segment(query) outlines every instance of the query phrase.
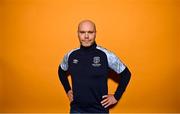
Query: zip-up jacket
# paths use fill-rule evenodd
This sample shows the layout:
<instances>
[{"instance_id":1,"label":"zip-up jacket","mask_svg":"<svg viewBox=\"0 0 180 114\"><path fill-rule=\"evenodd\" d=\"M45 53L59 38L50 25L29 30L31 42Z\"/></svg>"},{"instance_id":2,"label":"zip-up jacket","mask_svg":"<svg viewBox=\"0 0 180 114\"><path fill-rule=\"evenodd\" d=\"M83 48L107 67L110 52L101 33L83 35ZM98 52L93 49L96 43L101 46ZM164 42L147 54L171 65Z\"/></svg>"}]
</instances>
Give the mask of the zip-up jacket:
<instances>
[{"instance_id":1,"label":"zip-up jacket","mask_svg":"<svg viewBox=\"0 0 180 114\"><path fill-rule=\"evenodd\" d=\"M71 108L78 108L85 112L91 113L94 112L98 113L99 112L109 112L109 109L102 106L100 102L103 100L101 96L109 94L108 93L108 88L107 84L108 74L110 70L112 70L117 73L120 77L119 84L114 94L115 99L118 100L120 99L128 84L130 79L131 74L129 70L116 55L110 51L100 46L97 46L95 42L94 44L89 47L85 47L81 45L80 48L74 49L69 52L64 56L63 60L59 66L59 68L58 72L60 80L66 92L67 93L71 88L68 80L67 75L71 75L72 82L73 100L71 103Z\"/></svg>"}]
</instances>

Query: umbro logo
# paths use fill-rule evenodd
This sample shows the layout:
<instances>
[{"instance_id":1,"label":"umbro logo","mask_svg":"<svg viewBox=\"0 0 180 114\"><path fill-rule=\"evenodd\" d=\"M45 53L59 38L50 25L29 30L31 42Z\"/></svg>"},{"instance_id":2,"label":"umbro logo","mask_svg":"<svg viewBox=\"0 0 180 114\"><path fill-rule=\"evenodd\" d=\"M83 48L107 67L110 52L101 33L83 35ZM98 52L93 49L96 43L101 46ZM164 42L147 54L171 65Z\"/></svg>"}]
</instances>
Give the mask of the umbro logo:
<instances>
[{"instance_id":1,"label":"umbro logo","mask_svg":"<svg viewBox=\"0 0 180 114\"><path fill-rule=\"evenodd\" d=\"M73 59L73 63L76 64L79 62L77 59Z\"/></svg>"}]
</instances>

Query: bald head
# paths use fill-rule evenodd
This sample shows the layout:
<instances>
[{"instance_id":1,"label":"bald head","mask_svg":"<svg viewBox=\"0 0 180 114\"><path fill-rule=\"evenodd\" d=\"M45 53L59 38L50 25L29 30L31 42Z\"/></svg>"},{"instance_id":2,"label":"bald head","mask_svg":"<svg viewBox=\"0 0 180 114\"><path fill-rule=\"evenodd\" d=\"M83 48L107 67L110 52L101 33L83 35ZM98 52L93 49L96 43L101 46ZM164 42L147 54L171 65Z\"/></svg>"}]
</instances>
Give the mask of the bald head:
<instances>
[{"instance_id":1,"label":"bald head","mask_svg":"<svg viewBox=\"0 0 180 114\"><path fill-rule=\"evenodd\" d=\"M80 22L78 26L78 37L81 45L85 47L89 47L90 46L95 42L96 34L96 28L94 22L93 22L89 20L84 20Z\"/></svg>"},{"instance_id":2,"label":"bald head","mask_svg":"<svg viewBox=\"0 0 180 114\"><path fill-rule=\"evenodd\" d=\"M82 27L83 26L91 26L96 33L96 27L94 22L90 20L83 20L79 23L78 28L78 32Z\"/></svg>"}]
</instances>

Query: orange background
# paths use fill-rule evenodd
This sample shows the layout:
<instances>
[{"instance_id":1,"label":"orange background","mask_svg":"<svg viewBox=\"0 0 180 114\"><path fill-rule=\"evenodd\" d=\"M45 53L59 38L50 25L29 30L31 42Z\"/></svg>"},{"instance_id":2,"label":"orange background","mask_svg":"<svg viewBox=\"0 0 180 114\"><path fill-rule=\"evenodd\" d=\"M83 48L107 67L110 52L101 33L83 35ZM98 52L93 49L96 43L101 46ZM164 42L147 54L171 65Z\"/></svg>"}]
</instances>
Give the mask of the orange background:
<instances>
[{"instance_id":1,"label":"orange background","mask_svg":"<svg viewBox=\"0 0 180 114\"><path fill-rule=\"evenodd\" d=\"M70 50L79 46L78 38L76 33L77 29L77 24L83 19L91 19L96 23L97 29L97 43L102 46L116 53L121 59L130 69L132 73L132 77L127 90L118 104L109 112L180 112L180 77L179 67L180 65L180 43L180 30L180 0L0 0L1 25L0 50L0 112L69 112L69 101L58 78L57 72L58 66L64 55ZM109 80L109 92L113 93L117 85L111 80Z\"/></svg>"}]
</instances>

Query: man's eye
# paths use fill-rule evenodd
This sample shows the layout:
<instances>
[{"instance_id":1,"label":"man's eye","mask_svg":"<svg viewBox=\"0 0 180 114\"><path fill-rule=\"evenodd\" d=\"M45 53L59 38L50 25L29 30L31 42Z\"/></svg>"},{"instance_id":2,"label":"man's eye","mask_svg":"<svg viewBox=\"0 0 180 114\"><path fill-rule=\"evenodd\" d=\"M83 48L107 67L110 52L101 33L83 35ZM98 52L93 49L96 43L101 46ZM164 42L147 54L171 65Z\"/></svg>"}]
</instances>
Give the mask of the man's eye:
<instances>
[{"instance_id":1,"label":"man's eye","mask_svg":"<svg viewBox=\"0 0 180 114\"><path fill-rule=\"evenodd\" d=\"M81 34L84 34L86 32L84 31L80 31Z\"/></svg>"},{"instance_id":2,"label":"man's eye","mask_svg":"<svg viewBox=\"0 0 180 114\"><path fill-rule=\"evenodd\" d=\"M95 32L93 31L88 31L88 33L92 34L93 33Z\"/></svg>"},{"instance_id":3,"label":"man's eye","mask_svg":"<svg viewBox=\"0 0 180 114\"><path fill-rule=\"evenodd\" d=\"M94 33L94 31L79 31L79 33L84 34L86 33L90 34Z\"/></svg>"}]
</instances>

